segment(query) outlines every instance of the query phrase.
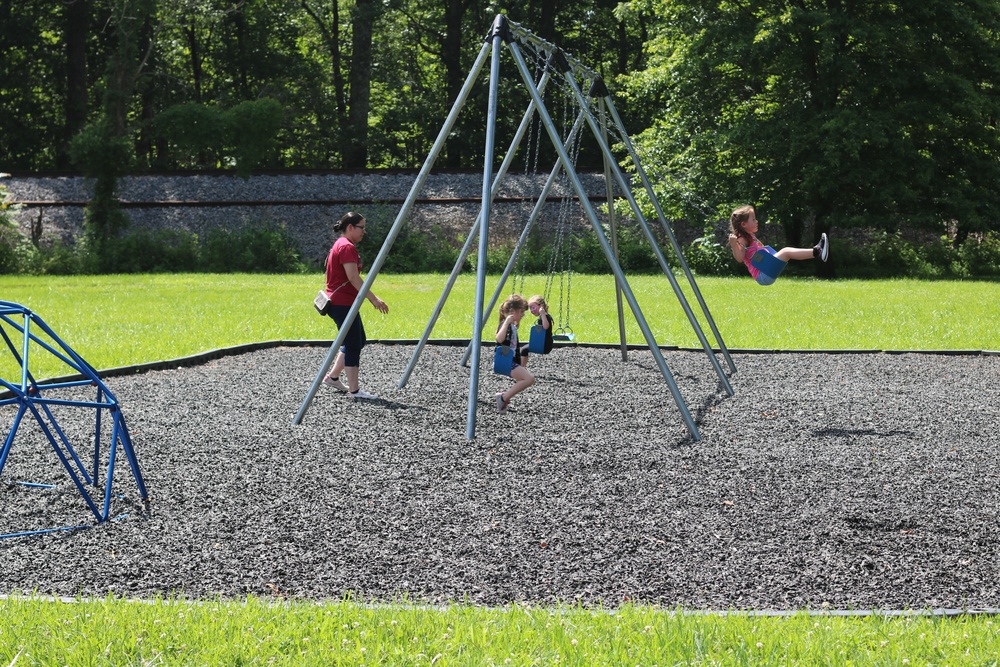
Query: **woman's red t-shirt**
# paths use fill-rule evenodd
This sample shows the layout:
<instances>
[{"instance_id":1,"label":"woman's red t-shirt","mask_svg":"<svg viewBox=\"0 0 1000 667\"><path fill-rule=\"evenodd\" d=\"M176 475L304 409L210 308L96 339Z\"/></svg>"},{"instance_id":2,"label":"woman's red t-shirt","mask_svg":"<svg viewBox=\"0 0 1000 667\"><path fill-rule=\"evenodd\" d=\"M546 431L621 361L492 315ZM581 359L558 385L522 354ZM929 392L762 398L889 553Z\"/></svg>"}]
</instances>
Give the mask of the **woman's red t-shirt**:
<instances>
[{"instance_id":1,"label":"woman's red t-shirt","mask_svg":"<svg viewBox=\"0 0 1000 667\"><path fill-rule=\"evenodd\" d=\"M343 265L347 263L355 263L360 274L362 267L360 256L355 245L345 237L340 237L333 245L327 259L326 268L326 291L333 305L344 306L352 306L359 291L349 282Z\"/></svg>"}]
</instances>

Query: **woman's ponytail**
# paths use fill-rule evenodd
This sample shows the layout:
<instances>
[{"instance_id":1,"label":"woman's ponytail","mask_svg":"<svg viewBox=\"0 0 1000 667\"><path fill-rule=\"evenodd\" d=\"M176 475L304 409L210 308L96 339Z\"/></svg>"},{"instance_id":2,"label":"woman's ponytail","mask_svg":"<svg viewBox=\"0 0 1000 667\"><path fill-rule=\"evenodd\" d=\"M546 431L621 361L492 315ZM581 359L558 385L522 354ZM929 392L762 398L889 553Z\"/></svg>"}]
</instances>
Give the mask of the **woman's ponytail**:
<instances>
[{"instance_id":1,"label":"woman's ponytail","mask_svg":"<svg viewBox=\"0 0 1000 667\"><path fill-rule=\"evenodd\" d=\"M364 217L360 214L352 211L345 214L334 226L334 231L338 233L343 233L349 225L357 226L364 221Z\"/></svg>"}]
</instances>

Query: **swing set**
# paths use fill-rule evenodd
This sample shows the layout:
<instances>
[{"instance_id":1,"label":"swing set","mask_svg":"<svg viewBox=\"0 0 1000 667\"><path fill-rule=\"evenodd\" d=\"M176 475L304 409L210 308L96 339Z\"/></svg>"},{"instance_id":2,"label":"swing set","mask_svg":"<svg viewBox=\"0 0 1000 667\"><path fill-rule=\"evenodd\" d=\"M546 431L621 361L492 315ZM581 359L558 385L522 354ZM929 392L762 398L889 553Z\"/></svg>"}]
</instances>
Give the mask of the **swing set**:
<instances>
[{"instance_id":1,"label":"swing set","mask_svg":"<svg viewBox=\"0 0 1000 667\"><path fill-rule=\"evenodd\" d=\"M731 373L737 370L681 251L602 77L553 45L498 14L431 149L325 359L292 423L300 424L334 359L413 207L487 60L490 66L481 209L398 386L404 388L412 372L468 256L474 241L478 241L475 303L473 307L473 329L461 363L471 360L466 437L475 439L483 333L533 227L550 198L567 207L574 201L597 239L615 281L621 349L626 360L624 302L629 307L690 434L696 442L701 436L618 259L615 199L624 197L714 370L728 395L734 394L730 382L663 253L634 195L637 188L646 193ZM486 295L486 276L489 222L493 202L529 129L535 121L539 141L544 130L557 157L488 304ZM498 168L494 167L502 47L506 46L531 100ZM576 169L576 150L585 127L589 130L603 156L609 234L603 226ZM572 273L568 227L560 214L547 280L554 281L557 265L560 270L560 306L558 330L552 333L565 343L575 339L569 320ZM557 88L565 109L562 130L556 125L544 97L549 86ZM524 56L526 51L536 67L533 75ZM513 358L513 350L501 350L496 356ZM611 145L622 147L623 154L613 154ZM628 165L633 176L627 177L621 164ZM533 155L539 155L536 141ZM567 307L562 313L563 295Z\"/></svg>"}]
</instances>

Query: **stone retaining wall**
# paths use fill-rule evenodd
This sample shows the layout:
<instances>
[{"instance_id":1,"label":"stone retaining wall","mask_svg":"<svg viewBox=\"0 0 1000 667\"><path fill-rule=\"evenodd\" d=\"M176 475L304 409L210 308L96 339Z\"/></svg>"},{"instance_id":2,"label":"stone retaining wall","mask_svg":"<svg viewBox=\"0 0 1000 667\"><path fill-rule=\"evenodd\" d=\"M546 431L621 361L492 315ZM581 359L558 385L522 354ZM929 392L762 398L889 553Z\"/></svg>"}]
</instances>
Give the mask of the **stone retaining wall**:
<instances>
[{"instance_id":1,"label":"stone retaining wall","mask_svg":"<svg viewBox=\"0 0 1000 667\"><path fill-rule=\"evenodd\" d=\"M320 263L336 236L331 227L347 210L358 210L374 226L391 226L416 180L416 174L318 174L258 175L245 179L232 175L129 176L121 179L119 195L123 202L214 202L225 205L183 205L132 207L126 209L134 229L177 229L199 234L218 226L233 228L256 223L283 225L299 245L305 259ZM526 202L497 202L490 223L491 243L516 240L531 212L548 175L517 174L506 177L497 195L498 199L526 197ZM29 205L12 215L28 237L33 231L43 244L58 239L65 243L74 243L83 229L83 206L76 205L39 207ZM92 182L81 177L34 177L16 176L3 181L15 201L82 202L91 198ZM452 240L468 235L481 207L477 201L441 202L420 201L413 208L409 223L412 229L427 230L436 227ZM482 196L482 174L430 174L418 196L422 200L441 199L476 199ZM544 205L538 221L542 230L554 230L561 218L575 227L590 227L577 204L564 207L552 201ZM606 193L603 174L579 174L590 196L603 197ZM572 195L570 186L557 183L550 196ZM678 231L678 237L692 236ZM315 201L336 202L319 205ZM606 216L597 211L603 223Z\"/></svg>"}]
</instances>

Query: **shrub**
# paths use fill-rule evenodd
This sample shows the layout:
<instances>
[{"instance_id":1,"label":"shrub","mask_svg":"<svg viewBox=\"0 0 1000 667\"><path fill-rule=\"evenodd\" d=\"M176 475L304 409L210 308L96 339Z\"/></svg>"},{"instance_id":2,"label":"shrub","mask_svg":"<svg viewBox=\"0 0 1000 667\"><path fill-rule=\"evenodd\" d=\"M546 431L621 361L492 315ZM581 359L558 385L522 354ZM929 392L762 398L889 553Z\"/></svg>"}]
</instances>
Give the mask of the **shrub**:
<instances>
[{"instance_id":1,"label":"shrub","mask_svg":"<svg viewBox=\"0 0 1000 667\"><path fill-rule=\"evenodd\" d=\"M294 240L283 226L259 223L235 230L216 228L207 233L201 246L200 270L219 273L236 272L259 273L269 272L278 273L296 273L306 271L307 267L301 260L300 253Z\"/></svg>"},{"instance_id":2,"label":"shrub","mask_svg":"<svg viewBox=\"0 0 1000 667\"><path fill-rule=\"evenodd\" d=\"M992 233L980 238L969 237L958 249L958 255L967 272L970 277L985 278L993 278L1000 277L1000 236Z\"/></svg>"},{"instance_id":3,"label":"shrub","mask_svg":"<svg viewBox=\"0 0 1000 667\"><path fill-rule=\"evenodd\" d=\"M113 239L105 244L104 256L116 273L190 272L198 270L198 255L197 238L192 234L175 230L162 230L154 232L146 230L139 230Z\"/></svg>"},{"instance_id":4,"label":"shrub","mask_svg":"<svg viewBox=\"0 0 1000 667\"><path fill-rule=\"evenodd\" d=\"M716 241L714 234L696 238L688 247L685 252L685 258L689 266L694 273L702 275L738 275L741 271L742 265L736 263L729 249Z\"/></svg>"}]
</instances>

